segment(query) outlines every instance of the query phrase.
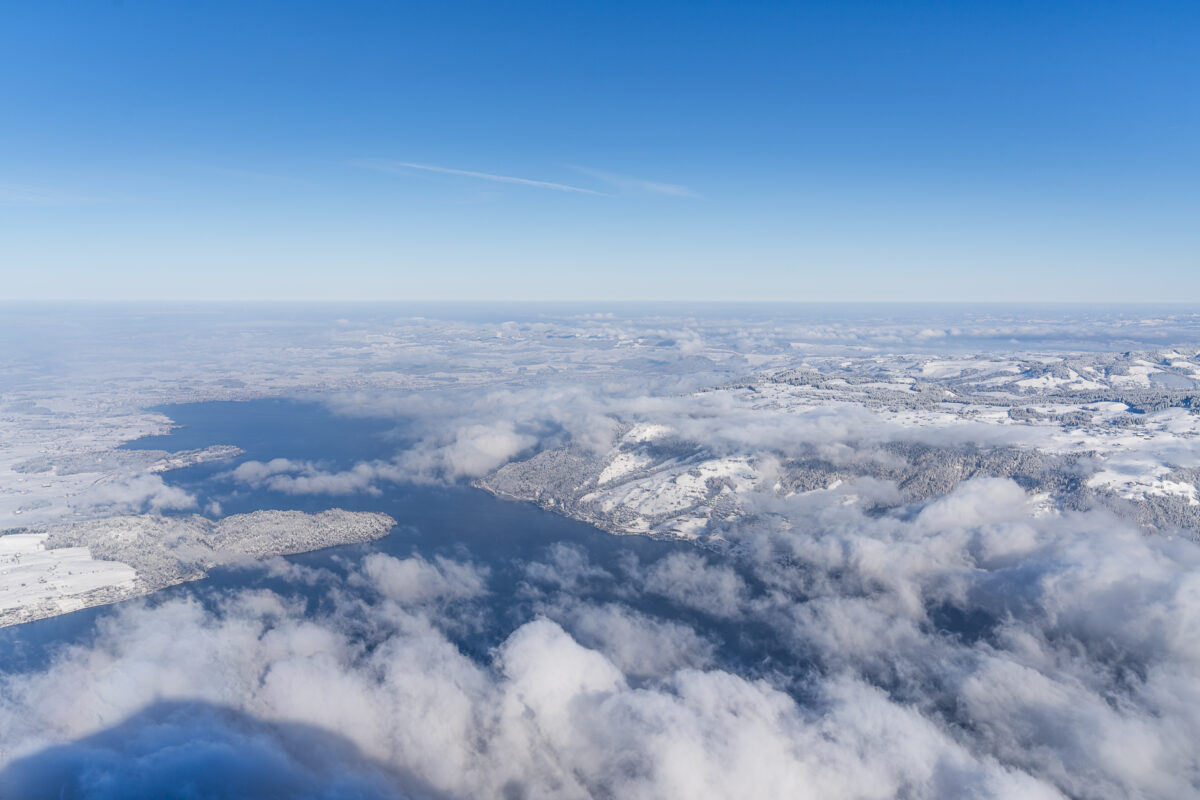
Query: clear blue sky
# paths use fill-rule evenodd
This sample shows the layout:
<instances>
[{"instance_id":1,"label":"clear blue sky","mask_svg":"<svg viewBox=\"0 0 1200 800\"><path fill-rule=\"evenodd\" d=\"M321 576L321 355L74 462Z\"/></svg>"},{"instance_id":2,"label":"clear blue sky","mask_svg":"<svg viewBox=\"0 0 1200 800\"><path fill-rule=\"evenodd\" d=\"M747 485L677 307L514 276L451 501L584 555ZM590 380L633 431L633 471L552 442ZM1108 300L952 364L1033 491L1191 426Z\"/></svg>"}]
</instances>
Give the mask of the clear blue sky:
<instances>
[{"instance_id":1,"label":"clear blue sky","mask_svg":"<svg viewBox=\"0 0 1200 800\"><path fill-rule=\"evenodd\" d=\"M78 2L11 0L0 5L0 298L217 299L1200 300L1200 2L1108 2L538 3Z\"/></svg>"}]
</instances>

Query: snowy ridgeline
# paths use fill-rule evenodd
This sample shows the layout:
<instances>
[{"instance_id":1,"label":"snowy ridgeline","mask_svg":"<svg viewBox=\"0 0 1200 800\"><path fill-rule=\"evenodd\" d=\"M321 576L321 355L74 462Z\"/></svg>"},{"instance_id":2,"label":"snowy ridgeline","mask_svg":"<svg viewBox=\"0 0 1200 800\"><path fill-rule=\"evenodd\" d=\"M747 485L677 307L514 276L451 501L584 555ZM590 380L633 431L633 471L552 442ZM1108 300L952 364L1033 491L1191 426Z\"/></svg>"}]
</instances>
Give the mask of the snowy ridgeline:
<instances>
[{"instance_id":1,"label":"snowy ridgeline","mask_svg":"<svg viewBox=\"0 0 1200 800\"><path fill-rule=\"evenodd\" d=\"M1178 469L1166 473L1156 482L1168 489L1131 494L1103 484L1104 473L1089 467L1093 455L1053 454L1017 447L938 446L916 443L888 442L877 446L870 457L847 463L830 459L814 447L793 448L786 458L771 454L720 458L697 444L677 442L656 447L643 442L619 451L609 459L570 449L544 451L527 460L508 464L477 483L482 488L502 496L533 502L547 509L591 523L614 533L658 533L691 538L714 532L722 522L751 512L746 497L764 492L783 497L814 491L843 491L848 499L859 499L853 489L864 477L896 485L896 493L873 494L869 502L875 509L919 503L949 494L960 482L979 476L1009 478L1058 508L1079 510L1103 506L1152 530L1200 530L1200 504L1195 499L1200 480L1197 470Z\"/></svg>"},{"instance_id":2,"label":"snowy ridgeline","mask_svg":"<svg viewBox=\"0 0 1200 800\"><path fill-rule=\"evenodd\" d=\"M133 515L48 527L0 537L0 626L16 624L141 595L175 584L204 577L212 567L244 559L300 553L331 546L372 541L385 535L397 524L386 514L335 509L312 514L303 512L268 510L231 516L215 521L198 516Z\"/></svg>"},{"instance_id":3,"label":"snowy ridgeline","mask_svg":"<svg viewBox=\"0 0 1200 800\"><path fill-rule=\"evenodd\" d=\"M924 502L951 492L960 481L983 476L1008 478L1043 499L1046 508L1082 509L1100 506L1135 521L1149 531L1200 533L1200 475L1193 453L1200 429L1200 355L1168 352L1009 359L979 356L951 360L915 357L810 359L808 365L755 376L665 402L657 415L629 415L609 450L566 444L505 465L478 481L479 486L500 495L526 500L616 533L655 533L692 538L717 533L723 521L755 511L765 496L786 497L813 491L837 491L856 501L869 481L886 482L895 492L870 491L870 505L877 508Z\"/></svg>"},{"instance_id":4,"label":"snowy ridgeline","mask_svg":"<svg viewBox=\"0 0 1200 800\"><path fill-rule=\"evenodd\" d=\"M112 472L127 469L136 469L151 473L159 473L210 462L232 459L245 452L240 448L228 445L219 445L206 448L171 452L160 450L112 449L88 451L77 453L68 452L51 455L43 454L12 465L14 473L35 475L53 471L57 475L68 475Z\"/></svg>"}]
</instances>

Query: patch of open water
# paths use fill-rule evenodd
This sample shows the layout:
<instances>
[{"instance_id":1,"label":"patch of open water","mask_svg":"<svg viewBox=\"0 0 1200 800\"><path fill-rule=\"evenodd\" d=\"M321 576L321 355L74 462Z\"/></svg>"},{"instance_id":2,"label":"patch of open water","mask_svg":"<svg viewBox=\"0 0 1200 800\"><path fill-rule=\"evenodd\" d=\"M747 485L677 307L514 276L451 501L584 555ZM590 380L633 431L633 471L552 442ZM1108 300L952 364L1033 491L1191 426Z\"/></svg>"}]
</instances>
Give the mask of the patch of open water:
<instances>
[{"instance_id":1,"label":"patch of open water","mask_svg":"<svg viewBox=\"0 0 1200 800\"><path fill-rule=\"evenodd\" d=\"M268 589L303 603L314 614L334 602L334 595L369 591L346 578L372 552L404 558L417 554L427 559L442 556L486 566L490 572L483 624L449 634L466 654L483 661L513 630L545 609L536 602L546 594L530 588L526 568L530 562L545 560L552 547L565 544L584 554L589 563L613 576L588 581L573 590L573 600L594 604L621 603L645 614L689 625L716 644L717 662L740 672L795 675L798 667L787 650L776 643L774 632L761 625L736 624L676 604L661 595L631 591L621 577L633 562L647 566L673 552L694 550L692 543L608 534L590 525L547 512L531 504L502 499L472 487L379 483L380 493L295 495L238 484L228 473L241 462L282 458L313 462L328 470L348 469L360 461L391 458L415 435L410 422L335 415L318 403L273 399L238 402L208 402L159 408L179 425L169 433L128 442L126 448L178 450L235 444L246 452L232 461L203 464L163 474L167 483L196 494L201 508L216 500L225 515L265 509L381 511L391 515L398 523L388 536L374 542L329 548L287 557L291 563L325 571L325 578L314 582L291 579L262 566L215 569L203 580L178 585L129 602L157 604L176 597L194 597L210 607L239 590ZM43 669L62 645L91 642L97 635L97 621L115 611L111 604L0 630L0 673ZM736 566L736 559L710 552L706 556Z\"/></svg>"}]
</instances>

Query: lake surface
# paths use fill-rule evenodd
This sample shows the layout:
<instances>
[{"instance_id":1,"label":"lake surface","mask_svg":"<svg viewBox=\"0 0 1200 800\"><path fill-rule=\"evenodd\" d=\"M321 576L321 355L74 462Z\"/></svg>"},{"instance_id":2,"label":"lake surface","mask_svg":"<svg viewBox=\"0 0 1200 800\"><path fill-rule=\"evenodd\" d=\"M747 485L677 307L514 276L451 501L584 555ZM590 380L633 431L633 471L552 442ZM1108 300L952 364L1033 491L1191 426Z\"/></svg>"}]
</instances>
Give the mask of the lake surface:
<instances>
[{"instance_id":1,"label":"lake surface","mask_svg":"<svg viewBox=\"0 0 1200 800\"><path fill-rule=\"evenodd\" d=\"M529 583L526 567L565 545L614 577L586 581L572 590L578 601L597 604L619 601L645 614L688 624L715 643L717 661L759 673L794 673L793 657L775 645L773 631L763 626L734 625L652 595L630 596L619 576L633 563L647 566L673 552L695 552L695 544L636 536L616 536L526 503L505 500L471 487L380 483L381 493L295 495L237 484L228 473L241 462L282 458L315 462L328 471L346 469L361 461L392 458L414 435L406 422L334 415L317 403L273 399L241 402L209 402L160 408L179 425L167 435L148 437L126 444L129 448L179 450L231 444L243 448L245 454L231 461L204 464L163 474L167 483L196 494L201 509L215 500L225 515L266 509L382 511L399 523L388 536L371 543L335 547L288 557L287 561L321 571L315 579L295 580L263 567L219 568L204 580L178 585L129 602L153 604L186 595L211 606L234 591L265 588L304 602L313 614L334 600L332 595L367 591L345 578L372 552L406 558L416 554L430 560L439 556L486 566L490 572L484 617L472 629L451 634L462 651L481 661L516 628L545 609L538 601L545 594ZM58 648L71 643L89 643L97 634L96 621L114 612L114 606L103 606L0 630L0 672L21 672L44 667ZM736 565L734 559L710 551L706 557Z\"/></svg>"}]
</instances>

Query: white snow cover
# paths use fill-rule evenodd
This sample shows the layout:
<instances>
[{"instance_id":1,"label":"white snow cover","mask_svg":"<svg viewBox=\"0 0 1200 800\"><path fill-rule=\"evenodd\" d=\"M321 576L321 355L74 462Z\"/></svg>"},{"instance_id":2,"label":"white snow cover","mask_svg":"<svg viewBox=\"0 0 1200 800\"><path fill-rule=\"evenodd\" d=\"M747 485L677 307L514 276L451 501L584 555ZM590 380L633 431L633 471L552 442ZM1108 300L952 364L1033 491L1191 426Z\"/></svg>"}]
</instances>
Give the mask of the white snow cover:
<instances>
[{"instance_id":1,"label":"white snow cover","mask_svg":"<svg viewBox=\"0 0 1200 800\"><path fill-rule=\"evenodd\" d=\"M94 560L86 547L46 549L44 544L49 534L13 534L0 537L0 620L21 609L38 609L45 615L67 613L95 603L85 596L100 590L110 590L115 598L134 593L136 586L136 571L129 565L114 561Z\"/></svg>"},{"instance_id":2,"label":"white snow cover","mask_svg":"<svg viewBox=\"0 0 1200 800\"><path fill-rule=\"evenodd\" d=\"M144 408L172 401L315 395L342 413L393 416L419 431L394 457L333 470L316 463L265 460L230 468L229 481L295 493L382 492L394 481L489 481L501 466L550 454L522 479L565 514L610 513L613 528L698 539L652 561L627 558L605 568L561 542L522 566L521 596L531 614L509 619L493 650L468 652L458 641L494 612L490 571L470 558L371 554L347 565L352 592L332 591L314 611L269 590L235 591L206 605L190 597L124 604L98 620L94 635L0 681L0 796L28 797L32 780L73 771L100 786L138 785L148 797L229 774L254 781L259 796L392 797L1182 798L1200 795L1200 559L1195 520L1200 423L1186 384L1198 375L1199 314L1148 320L1136 313L1030 320L995 312L905 323L865 317L744 320L654 314L643 320L601 315L476 322L341 310L329 320L205 327L206 337L165 331L130 349L123 331L84 325L98 353L41 374L15 358L0 403L0 519L23 530L0 535L3 570L32 569L48 581L81 569L35 602L70 603L86 579L123 587L133 562L95 560L91 547L46 549L41 526L91 525L191 508L191 499L147 463L94 457L171 421ZM965 447L1033 456L1007 477L956 474L913 489L880 475ZM766 630L776 647L766 663L738 661L739 636ZM241 529L251 543L295 528L275 521ZM1062 471L1040 491L1022 489L1045 464ZM302 566L280 562L278 580L316 580ZM588 585L614 586L613 600L594 600ZM1059 505L1053 493L1070 490L1079 505ZM156 542L156 522L137 535Z\"/></svg>"}]
</instances>

